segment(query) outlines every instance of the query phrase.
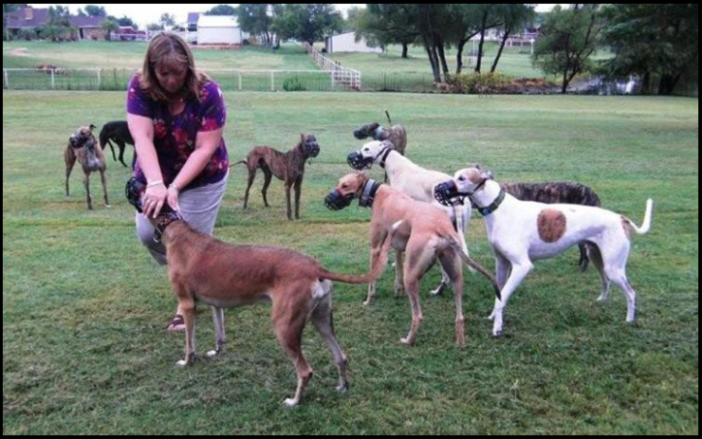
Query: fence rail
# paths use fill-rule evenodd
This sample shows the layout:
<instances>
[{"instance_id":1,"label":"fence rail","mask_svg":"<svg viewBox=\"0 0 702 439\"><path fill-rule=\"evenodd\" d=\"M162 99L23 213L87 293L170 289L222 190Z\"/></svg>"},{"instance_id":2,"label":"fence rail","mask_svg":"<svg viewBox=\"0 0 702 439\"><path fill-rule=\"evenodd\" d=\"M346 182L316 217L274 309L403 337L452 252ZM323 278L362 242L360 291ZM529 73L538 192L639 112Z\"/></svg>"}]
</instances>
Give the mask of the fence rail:
<instances>
[{"instance_id":1,"label":"fence rail","mask_svg":"<svg viewBox=\"0 0 702 439\"><path fill-rule=\"evenodd\" d=\"M350 68L342 67L339 63L329 59L323 55L308 43L303 43L304 50L308 52L317 65L323 70L330 73L332 79L333 85L339 84L354 90L361 90L361 72Z\"/></svg>"}]
</instances>

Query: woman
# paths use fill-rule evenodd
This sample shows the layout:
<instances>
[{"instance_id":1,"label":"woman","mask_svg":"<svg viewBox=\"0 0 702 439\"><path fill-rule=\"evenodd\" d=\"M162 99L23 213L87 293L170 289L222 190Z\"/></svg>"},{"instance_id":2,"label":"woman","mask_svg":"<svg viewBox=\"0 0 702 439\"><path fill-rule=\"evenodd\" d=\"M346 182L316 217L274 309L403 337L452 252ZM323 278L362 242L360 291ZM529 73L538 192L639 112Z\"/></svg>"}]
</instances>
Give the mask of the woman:
<instances>
[{"instance_id":1,"label":"woman","mask_svg":"<svg viewBox=\"0 0 702 439\"><path fill-rule=\"evenodd\" d=\"M133 77L128 87L127 108L129 129L134 139L138 159L133 175L148 186L143 199L144 213L136 215L136 229L139 238L159 264L166 265L165 247L153 239L155 230L148 217L156 218L165 204L178 211L191 226L203 233L212 234L228 178L228 154L222 134L226 118L226 111L221 91L215 82L196 70L193 56L186 42L175 34L163 33L153 38L149 45L141 72ZM179 309L167 328L170 332L184 330L182 314Z\"/></svg>"}]
</instances>

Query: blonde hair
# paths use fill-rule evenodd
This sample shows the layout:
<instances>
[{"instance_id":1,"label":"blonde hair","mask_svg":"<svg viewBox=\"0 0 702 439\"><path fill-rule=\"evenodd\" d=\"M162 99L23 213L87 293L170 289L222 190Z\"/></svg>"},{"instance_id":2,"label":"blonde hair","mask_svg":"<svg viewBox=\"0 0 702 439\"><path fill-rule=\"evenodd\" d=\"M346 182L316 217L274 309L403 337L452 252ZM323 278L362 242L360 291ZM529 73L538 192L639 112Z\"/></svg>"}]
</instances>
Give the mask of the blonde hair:
<instances>
[{"instance_id":1,"label":"blonde hair","mask_svg":"<svg viewBox=\"0 0 702 439\"><path fill-rule=\"evenodd\" d=\"M203 73L198 72L195 66L194 57L187 43L179 36L170 32L164 32L155 36L151 41L146 53L140 79L140 85L142 89L151 99L161 102L170 102L169 96L162 87L156 76L155 70L157 66L166 66L180 68L187 66L187 72L182 97L187 100L199 100L201 87L210 79Z\"/></svg>"}]
</instances>

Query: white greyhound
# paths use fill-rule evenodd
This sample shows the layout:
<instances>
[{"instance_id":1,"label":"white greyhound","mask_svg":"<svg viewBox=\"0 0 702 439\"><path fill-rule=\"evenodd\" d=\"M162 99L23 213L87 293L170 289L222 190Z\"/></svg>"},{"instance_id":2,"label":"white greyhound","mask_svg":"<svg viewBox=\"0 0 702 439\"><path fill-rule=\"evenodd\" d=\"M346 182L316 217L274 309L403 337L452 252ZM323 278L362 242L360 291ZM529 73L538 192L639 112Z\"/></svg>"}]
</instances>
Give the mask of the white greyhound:
<instances>
[{"instance_id":1,"label":"white greyhound","mask_svg":"<svg viewBox=\"0 0 702 439\"><path fill-rule=\"evenodd\" d=\"M651 229L653 199L648 199L643 225L639 228L629 219L616 213L596 207L564 204L549 204L521 201L504 192L500 185L492 179L492 172L483 170L478 164L455 173L455 178L437 186L436 197L444 203L458 197L470 197L484 216L489 240L496 257L498 286L501 292L501 300L496 300L494 310L490 317L494 321L493 336L497 337L503 334L503 311L511 295L532 269L532 261L550 258L581 242L589 242L588 255L601 274L602 288L598 301L607 300L611 281L624 291L627 302L627 323L632 323L635 318L636 293L627 280L626 267L631 245L630 241L632 233L645 234Z\"/></svg>"},{"instance_id":2,"label":"white greyhound","mask_svg":"<svg viewBox=\"0 0 702 439\"><path fill-rule=\"evenodd\" d=\"M384 168L387 174L390 186L407 195L414 200L433 204L443 209L456 227L464 253L468 256L468 251L465 241L465 233L472 214L470 201L462 205L445 206L437 202L434 196L434 189L436 185L450 179L450 175L436 171L428 170L417 165L394 149L393 143L387 141L374 141L364 144L360 151L352 152L348 157L349 166L357 170L369 169L373 164L377 164ZM430 293L434 296L440 295L449 284L451 280L442 268L442 280L440 285ZM476 273L473 269L469 268L471 272ZM369 288L373 288L372 284Z\"/></svg>"}]
</instances>

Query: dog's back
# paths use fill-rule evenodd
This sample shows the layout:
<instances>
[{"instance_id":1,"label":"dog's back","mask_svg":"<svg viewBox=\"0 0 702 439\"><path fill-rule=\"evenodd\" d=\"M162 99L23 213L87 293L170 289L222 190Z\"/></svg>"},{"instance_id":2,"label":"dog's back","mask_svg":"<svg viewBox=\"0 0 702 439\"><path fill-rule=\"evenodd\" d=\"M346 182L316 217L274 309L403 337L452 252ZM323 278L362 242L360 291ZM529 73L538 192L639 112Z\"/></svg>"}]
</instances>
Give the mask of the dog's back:
<instances>
[{"instance_id":1,"label":"dog's back","mask_svg":"<svg viewBox=\"0 0 702 439\"><path fill-rule=\"evenodd\" d=\"M516 198L523 201L532 201L549 204L575 204L600 207L601 203L596 193L589 187L578 183L570 182L549 182L536 184L528 183L505 183L501 185L504 190Z\"/></svg>"}]
</instances>

